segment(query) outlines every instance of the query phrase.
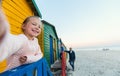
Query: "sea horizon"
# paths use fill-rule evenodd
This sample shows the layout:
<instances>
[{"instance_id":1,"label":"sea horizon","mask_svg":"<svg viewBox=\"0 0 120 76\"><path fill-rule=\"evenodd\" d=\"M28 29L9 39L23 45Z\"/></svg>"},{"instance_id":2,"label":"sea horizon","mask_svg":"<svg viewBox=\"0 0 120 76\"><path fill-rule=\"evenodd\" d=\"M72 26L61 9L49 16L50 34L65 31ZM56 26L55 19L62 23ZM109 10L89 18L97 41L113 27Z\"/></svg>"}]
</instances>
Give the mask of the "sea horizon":
<instances>
[{"instance_id":1,"label":"sea horizon","mask_svg":"<svg viewBox=\"0 0 120 76\"><path fill-rule=\"evenodd\" d=\"M104 46L102 47L90 47L78 48L74 48L75 51L108 51L112 50L113 52L113 50L120 51L120 46Z\"/></svg>"}]
</instances>

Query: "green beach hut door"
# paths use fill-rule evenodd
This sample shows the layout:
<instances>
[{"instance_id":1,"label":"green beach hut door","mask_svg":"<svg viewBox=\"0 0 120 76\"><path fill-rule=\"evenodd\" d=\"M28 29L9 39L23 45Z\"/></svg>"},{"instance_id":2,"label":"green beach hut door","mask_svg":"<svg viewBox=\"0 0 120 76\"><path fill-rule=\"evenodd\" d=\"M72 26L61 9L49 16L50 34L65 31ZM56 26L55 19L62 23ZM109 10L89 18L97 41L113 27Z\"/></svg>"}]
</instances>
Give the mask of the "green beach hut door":
<instances>
[{"instance_id":1,"label":"green beach hut door","mask_svg":"<svg viewBox=\"0 0 120 76\"><path fill-rule=\"evenodd\" d=\"M53 64L54 62L53 49L53 39L51 35L50 38L50 64Z\"/></svg>"}]
</instances>

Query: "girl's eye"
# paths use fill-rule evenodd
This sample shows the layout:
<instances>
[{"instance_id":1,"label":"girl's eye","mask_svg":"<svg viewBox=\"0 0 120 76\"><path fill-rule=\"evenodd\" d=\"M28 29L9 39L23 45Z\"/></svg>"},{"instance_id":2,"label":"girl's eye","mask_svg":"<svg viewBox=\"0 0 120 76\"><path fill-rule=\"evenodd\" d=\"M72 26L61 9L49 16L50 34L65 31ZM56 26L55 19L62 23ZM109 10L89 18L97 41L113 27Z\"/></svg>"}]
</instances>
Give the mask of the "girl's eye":
<instances>
[{"instance_id":1,"label":"girl's eye","mask_svg":"<svg viewBox=\"0 0 120 76\"><path fill-rule=\"evenodd\" d=\"M36 24L32 23L32 25L36 26Z\"/></svg>"},{"instance_id":2,"label":"girl's eye","mask_svg":"<svg viewBox=\"0 0 120 76\"><path fill-rule=\"evenodd\" d=\"M39 24L39 28L42 28L40 26Z\"/></svg>"}]
</instances>

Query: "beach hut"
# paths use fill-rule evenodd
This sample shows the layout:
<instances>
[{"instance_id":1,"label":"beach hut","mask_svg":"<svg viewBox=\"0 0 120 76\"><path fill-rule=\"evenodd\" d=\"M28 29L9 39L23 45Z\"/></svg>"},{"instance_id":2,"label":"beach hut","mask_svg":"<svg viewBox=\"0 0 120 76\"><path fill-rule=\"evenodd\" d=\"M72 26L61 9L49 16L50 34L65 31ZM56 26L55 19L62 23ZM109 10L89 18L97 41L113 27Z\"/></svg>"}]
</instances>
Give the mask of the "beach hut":
<instances>
[{"instance_id":1,"label":"beach hut","mask_svg":"<svg viewBox=\"0 0 120 76\"><path fill-rule=\"evenodd\" d=\"M10 32L13 34L20 34L22 32L21 27L21 25L23 21L26 17L34 15L38 15L38 16L42 17L40 12L37 6L39 6L35 3L39 3L35 0L3 0L2 3L2 7L8 20L10 24ZM1 72L5 69L6 65L6 60L4 60L4 61L0 63L0 72Z\"/></svg>"},{"instance_id":2,"label":"beach hut","mask_svg":"<svg viewBox=\"0 0 120 76\"><path fill-rule=\"evenodd\" d=\"M58 50L58 38L57 33L55 28L56 27L44 20L42 20L43 24L44 32L43 42L44 40L43 44L44 42L44 55L46 58L49 64L50 65L54 63L54 61L58 59L58 52L57 54Z\"/></svg>"}]
</instances>

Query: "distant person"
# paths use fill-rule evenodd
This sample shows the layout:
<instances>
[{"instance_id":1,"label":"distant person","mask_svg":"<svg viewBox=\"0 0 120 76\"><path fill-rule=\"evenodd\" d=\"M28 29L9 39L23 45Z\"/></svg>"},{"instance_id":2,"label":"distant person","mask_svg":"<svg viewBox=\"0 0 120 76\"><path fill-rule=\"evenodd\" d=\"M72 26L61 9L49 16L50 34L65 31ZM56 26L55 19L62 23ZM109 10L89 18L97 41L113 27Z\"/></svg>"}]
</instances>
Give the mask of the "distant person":
<instances>
[{"instance_id":1,"label":"distant person","mask_svg":"<svg viewBox=\"0 0 120 76\"><path fill-rule=\"evenodd\" d=\"M70 46L69 51L64 51L67 52L69 55L69 62L72 67L73 72L74 70L74 64L76 57L75 58L75 53Z\"/></svg>"}]
</instances>

